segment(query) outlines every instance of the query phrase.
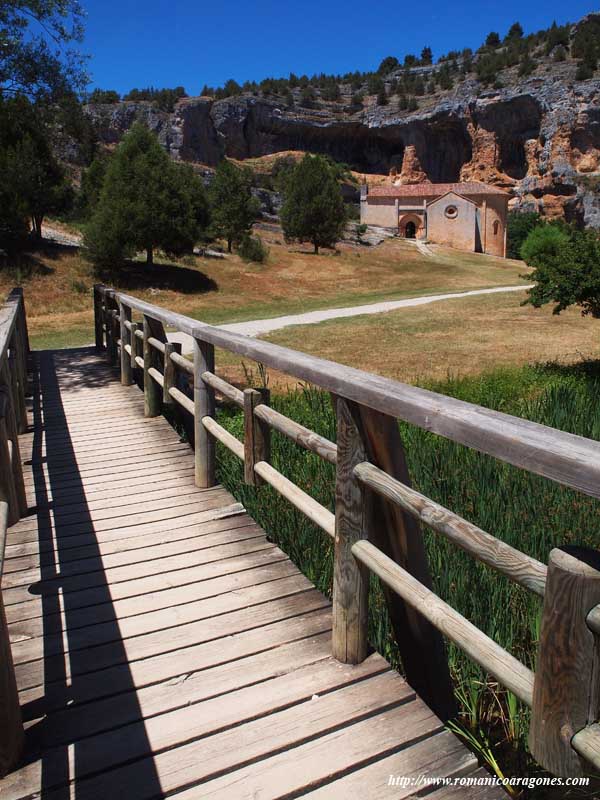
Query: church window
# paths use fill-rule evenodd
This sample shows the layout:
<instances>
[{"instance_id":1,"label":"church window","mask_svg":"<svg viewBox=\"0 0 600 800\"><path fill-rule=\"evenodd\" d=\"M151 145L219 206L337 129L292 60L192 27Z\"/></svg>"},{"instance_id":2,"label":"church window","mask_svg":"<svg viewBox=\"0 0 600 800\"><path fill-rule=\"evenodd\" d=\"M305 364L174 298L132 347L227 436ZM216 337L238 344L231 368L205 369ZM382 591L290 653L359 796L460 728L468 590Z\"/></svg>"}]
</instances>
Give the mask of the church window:
<instances>
[{"instance_id":1,"label":"church window","mask_svg":"<svg viewBox=\"0 0 600 800\"><path fill-rule=\"evenodd\" d=\"M445 216L450 219L455 219L458 215L458 208L454 205L448 205L445 209Z\"/></svg>"}]
</instances>

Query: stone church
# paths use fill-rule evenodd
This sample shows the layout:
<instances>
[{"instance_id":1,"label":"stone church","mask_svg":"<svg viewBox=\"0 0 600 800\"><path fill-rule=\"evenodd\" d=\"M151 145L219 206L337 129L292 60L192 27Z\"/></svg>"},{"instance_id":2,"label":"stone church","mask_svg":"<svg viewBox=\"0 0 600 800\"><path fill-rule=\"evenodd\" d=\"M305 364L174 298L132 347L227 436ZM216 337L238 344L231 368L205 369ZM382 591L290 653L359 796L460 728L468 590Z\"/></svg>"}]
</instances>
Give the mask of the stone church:
<instances>
[{"instance_id":1,"label":"stone church","mask_svg":"<svg viewBox=\"0 0 600 800\"><path fill-rule=\"evenodd\" d=\"M471 252L481 252L506 258L506 231L509 194L494 186L478 182L401 184L397 181L383 185L371 186L364 184L361 188L360 217L361 223L394 229L403 237L424 240Z\"/></svg>"}]
</instances>

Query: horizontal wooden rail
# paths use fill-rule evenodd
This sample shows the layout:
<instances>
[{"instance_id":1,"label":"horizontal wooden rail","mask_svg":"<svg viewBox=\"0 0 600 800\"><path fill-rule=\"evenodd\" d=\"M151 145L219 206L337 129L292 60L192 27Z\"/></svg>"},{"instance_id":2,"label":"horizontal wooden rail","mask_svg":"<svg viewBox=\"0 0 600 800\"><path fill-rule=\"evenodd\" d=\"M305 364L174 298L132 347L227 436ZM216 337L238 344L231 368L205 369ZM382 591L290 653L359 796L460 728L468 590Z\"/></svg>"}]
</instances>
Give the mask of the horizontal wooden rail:
<instances>
[{"instance_id":1,"label":"horizontal wooden rail","mask_svg":"<svg viewBox=\"0 0 600 800\"><path fill-rule=\"evenodd\" d=\"M193 366L192 362L180 354L173 352L170 357L174 364L180 369L186 372L191 376L193 376Z\"/></svg>"},{"instance_id":2,"label":"horizontal wooden rail","mask_svg":"<svg viewBox=\"0 0 600 800\"><path fill-rule=\"evenodd\" d=\"M194 417L194 402L183 392L176 387L170 387L169 392L170 396L180 405Z\"/></svg>"},{"instance_id":3,"label":"horizontal wooden rail","mask_svg":"<svg viewBox=\"0 0 600 800\"><path fill-rule=\"evenodd\" d=\"M546 477L595 497L600 497L600 443L519 418L322 359L273 344L230 332L148 303L131 296L107 290L108 294L141 313L150 315L163 323L201 340L318 386L335 394L362 405L400 419L534 473Z\"/></svg>"},{"instance_id":4,"label":"horizontal wooden rail","mask_svg":"<svg viewBox=\"0 0 600 800\"><path fill-rule=\"evenodd\" d=\"M159 340L153 337L149 337L148 342L153 348L164 354L165 350L165 344Z\"/></svg>"},{"instance_id":5,"label":"horizontal wooden rail","mask_svg":"<svg viewBox=\"0 0 600 800\"><path fill-rule=\"evenodd\" d=\"M337 461L337 446L333 443L302 425L294 421L272 408L263 404L258 406L254 410L255 416L265 422L271 427L289 438L304 448L315 453L328 462L335 465Z\"/></svg>"},{"instance_id":6,"label":"horizontal wooden rail","mask_svg":"<svg viewBox=\"0 0 600 800\"><path fill-rule=\"evenodd\" d=\"M210 372L204 372L201 376L203 381L209 386L233 402L241 408L244 406L244 397L243 392L217 376Z\"/></svg>"},{"instance_id":7,"label":"horizontal wooden rail","mask_svg":"<svg viewBox=\"0 0 600 800\"><path fill-rule=\"evenodd\" d=\"M211 417L206 416L202 418L202 423L206 430L239 458L243 462L245 457L244 452L244 445L235 437L219 424Z\"/></svg>"},{"instance_id":8,"label":"horizontal wooden rail","mask_svg":"<svg viewBox=\"0 0 600 800\"><path fill-rule=\"evenodd\" d=\"M435 531L441 534L474 557L519 584L543 597L547 571L546 566L486 532L411 488L396 480L380 469L369 463L361 463L354 468L354 474L361 483L391 501L397 504Z\"/></svg>"},{"instance_id":9,"label":"horizontal wooden rail","mask_svg":"<svg viewBox=\"0 0 600 800\"><path fill-rule=\"evenodd\" d=\"M148 371L149 375L151 376L153 380L157 382L161 388L164 386L164 378L162 373L157 369L151 366Z\"/></svg>"},{"instance_id":10,"label":"horizontal wooden rail","mask_svg":"<svg viewBox=\"0 0 600 800\"><path fill-rule=\"evenodd\" d=\"M335 536L335 515L316 501L282 474L266 462L257 462L255 466L255 471L263 480L274 488L293 505L332 538Z\"/></svg>"},{"instance_id":11,"label":"horizontal wooden rail","mask_svg":"<svg viewBox=\"0 0 600 800\"><path fill-rule=\"evenodd\" d=\"M418 611L446 636L460 647L473 659L531 708L533 697L534 673L451 607L368 541L362 539L353 545L352 552L356 558L373 572L388 586Z\"/></svg>"},{"instance_id":12,"label":"horizontal wooden rail","mask_svg":"<svg viewBox=\"0 0 600 800\"><path fill-rule=\"evenodd\" d=\"M143 358L139 356L135 356L135 359L136 365L142 369L144 368L144 360Z\"/></svg>"}]
</instances>

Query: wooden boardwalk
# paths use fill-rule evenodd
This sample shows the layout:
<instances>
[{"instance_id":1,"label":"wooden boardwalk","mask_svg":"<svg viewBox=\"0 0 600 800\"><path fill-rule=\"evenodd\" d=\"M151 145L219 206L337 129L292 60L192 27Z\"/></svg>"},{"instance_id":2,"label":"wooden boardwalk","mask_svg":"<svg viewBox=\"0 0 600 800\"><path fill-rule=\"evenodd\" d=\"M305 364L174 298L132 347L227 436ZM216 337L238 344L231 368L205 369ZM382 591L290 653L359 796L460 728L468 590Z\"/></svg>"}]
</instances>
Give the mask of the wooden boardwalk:
<instances>
[{"instance_id":1,"label":"wooden boardwalk","mask_svg":"<svg viewBox=\"0 0 600 800\"><path fill-rule=\"evenodd\" d=\"M331 658L331 606L224 488L199 489L194 486L193 454L162 416L145 420L143 392L119 384L116 371L91 349L35 353L36 374L29 432L20 437L30 513L9 529L2 587L27 735L24 765L0 781L0 798L126 798L136 800L174 795L178 798L403 798L426 794L435 799L504 797L499 788L389 787L389 776L454 776L479 774L476 760L377 653L354 667Z\"/></svg>"}]
</instances>

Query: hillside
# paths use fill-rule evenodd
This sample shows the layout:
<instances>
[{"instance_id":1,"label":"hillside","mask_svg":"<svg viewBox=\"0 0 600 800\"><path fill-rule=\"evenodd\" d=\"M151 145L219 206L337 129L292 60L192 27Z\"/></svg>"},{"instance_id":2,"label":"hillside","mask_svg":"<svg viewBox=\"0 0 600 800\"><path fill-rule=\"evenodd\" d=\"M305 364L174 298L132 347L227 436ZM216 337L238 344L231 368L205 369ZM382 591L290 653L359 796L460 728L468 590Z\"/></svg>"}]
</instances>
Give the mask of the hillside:
<instances>
[{"instance_id":1,"label":"hillside","mask_svg":"<svg viewBox=\"0 0 600 800\"><path fill-rule=\"evenodd\" d=\"M436 64L400 65L392 59L376 73L282 79L210 91L211 95L176 100L172 111L162 110L155 103L137 100L87 105L87 110L95 122L101 142L110 145L118 141L136 119L143 119L157 134L173 158L214 166L223 155L238 159L254 158L291 149L326 153L365 174L397 171L405 182L481 180L512 190L516 207L600 227L600 203L596 194L600 176L600 81L597 70L600 15L590 15L575 25L499 41L497 46L486 45L473 54L469 51L451 53Z\"/></svg>"}]
</instances>

